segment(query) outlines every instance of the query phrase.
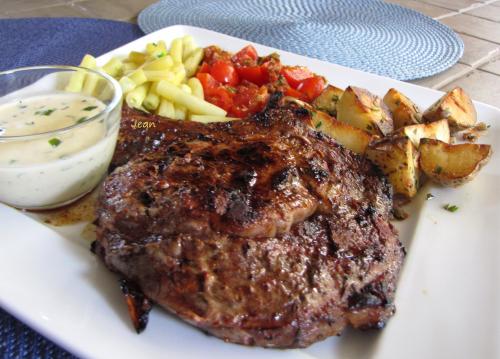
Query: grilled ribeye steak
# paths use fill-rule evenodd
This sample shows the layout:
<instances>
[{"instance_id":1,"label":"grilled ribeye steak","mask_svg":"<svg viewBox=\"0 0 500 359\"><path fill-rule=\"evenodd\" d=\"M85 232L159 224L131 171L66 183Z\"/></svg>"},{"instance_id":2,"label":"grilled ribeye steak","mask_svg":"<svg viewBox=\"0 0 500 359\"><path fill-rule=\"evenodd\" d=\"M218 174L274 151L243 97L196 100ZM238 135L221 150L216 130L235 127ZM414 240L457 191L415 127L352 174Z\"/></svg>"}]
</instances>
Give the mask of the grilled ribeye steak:
<instances>
[{"instance_id":1,"label":"grilled ribeye steak","mask_svg":"<svg viewBox=\"0 0 500 359\"><path fill-rule=\"evenodd\" d=\"M96 251L108 267L139 287L148 298L200 329L231 342L268 347L303 347L332 335L339 335L348 324L358 328L381 328L394 311L393 300L398 273L404 256L404 251L389 220L392 203L390 185L370 162L338 145L334 141L309 127L309 113L291 106L286 108L271 108L252 118L230 123L207 125L196 135L198 124L163 120L168 128L176 127L177 139L167 134L162 140L152 137L143 146L147 147L157 140L156 150L137 155L113 172L106 180L99 200Z\"/></svg>"}]
</instances>

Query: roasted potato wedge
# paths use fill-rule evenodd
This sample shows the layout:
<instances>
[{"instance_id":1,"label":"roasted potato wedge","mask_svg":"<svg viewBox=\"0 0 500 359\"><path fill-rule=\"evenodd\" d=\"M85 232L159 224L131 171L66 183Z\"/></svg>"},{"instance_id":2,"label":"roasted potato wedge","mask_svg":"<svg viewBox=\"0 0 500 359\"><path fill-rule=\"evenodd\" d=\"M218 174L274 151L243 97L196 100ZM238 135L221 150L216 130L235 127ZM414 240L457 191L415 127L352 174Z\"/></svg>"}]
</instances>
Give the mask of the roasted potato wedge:
<instances>
[{"instance_id":1,"label":"roasted potato wedge","mask_svg":"<svg viewBox=\"0 0 500 359\"><path fill-rule=\"evenodd\" d=\"M312 104L315 109L325 112L334 117L337 115L337 104L343 94L344 90L331 85L328 85L318 97L314 101Z\"/></svg>"},{"instance_id":2,"label":"roasted potato wedge","mask_svg":"<svg viewBox=\"0 0 500 359\"><path fill-rule=\"evenodd\" d=\"M392 87L386 94L383 99L383 101L387 106L392 113L394 129L398 129L406 126L420 124L422 115L418 107L407 97L397 90Z\"/></svg>"},{"instance_id":3,"label":"roasted potato wedge","mask_svg":"<svg viewBox=\"0 0 500 359\"><path fill-rule=\"evenodd\" d=\"M475 125L477 120L477 115L476 110L470 98L461 87L457 87L448 92L423 113L423 122L432 122L444 119L448 120L451 131L454 132L466 129Z\"/></svg>"},{"instance_id":4,"label":"roasted potato wedge","mask_svg":"<svg viewBox=\"0 0 500 359\"><path fill-rule=\"evenodd\" d=\"M407 136L387 138L371 143L366 150L366 157L376 164L388 178L393 187L395 194L399 194L407 198L411 198L416 195L419 185L419 179L420 175L418 165L418 153L411 140Z\"/></svg>"},{"instance_id":5,"label":"roasted potato wedge","mask_svg":"<svg viewBox=\"0 0 500 359\"><path fill-rule=\"evenodd\" d=\"M473 179L481 168L487 163L492 154L491 145L486 145L472 144L468 143L464 144L451 145L441 141L433 139L422 139L420 146L420 157L419 162L421 170L434 182L442 185L455 187L463 184Z\"/></svg>"},{"instance_id":6,"label":"roasted potato wedge","mask_svg":"<svg viewBox=\"0 0 500 359\"><path fill-rule=\"evenodd\" d=\"M450 132L448 123L449 122L445 119L439 121L423 124L418 124L404 127L398 130L396 133L406 136L411 140L415 147L419 147L421 139L425 138L432 139L437 139L444 142L449 143L450 141Z\"/></svg>"},{"instance_id":7,"label":"roasted potato wedge","mask_svg":"<svg viewBox=\"0 0 500 359\"><path fill-rule=\"evenodd\" d=\"M343 122L366 131L375 135L384 136L393 131L393 122L392 117L387 107L380 98L366 90L358 87L350 86L344 92L337 104L337 119Z\"/></svg>"},{"instance_id":8,"label":"roasted potato wedge","mask_svg":"<svg viewBox=\"0 0 500 359\"><path fill-rule=\"evenodd\" d=\"M334 139L340 144L356 153L361 154L365 153L366 149L369 144L375 137L367 132L355 127L339 121L325 113L320 111L313 111L313 126L318 130L328 135Z\"/></svg>"}]
</instances>

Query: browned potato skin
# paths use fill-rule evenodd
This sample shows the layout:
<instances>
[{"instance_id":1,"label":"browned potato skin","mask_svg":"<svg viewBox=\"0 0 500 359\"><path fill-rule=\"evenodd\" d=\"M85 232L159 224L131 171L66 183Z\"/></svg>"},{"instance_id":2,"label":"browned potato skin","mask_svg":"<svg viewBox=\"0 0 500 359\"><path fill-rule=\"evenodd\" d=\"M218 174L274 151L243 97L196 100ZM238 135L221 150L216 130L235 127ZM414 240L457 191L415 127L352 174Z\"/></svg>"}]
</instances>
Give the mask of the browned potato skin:
<instances>
[{"instance_id":1,"label":"browned potato skin","mask_svg":"<svg viewBox=\"0 0 500 359\"><path fill-rule=\"evenodd\" d=\"M366 90L358 87L350 86L344 92L337 105L337 119L342 122L346 123L375 135L382 136L387 135L393 131L393 119L387 107L380 98Z\"/></svg>"},{"instance_id":2,"label":"browned potato skin","mask_svg":"<svg viewBox=\"0 0 500 359\"><path fill-rule=\"evenodd\" d=\"M447 118L452 133L458 131L466 129L475 125L477 120L477 115L476 110L470 98L461 87L457 87L448 92L423 113L423 122L432 122Z\"/></svg>"},{"instance_id":3,"label":"browned potato skin","mask_svg":"<svg viewBox=\"0 0 500 359\"><path fill-rule=\"evenodd\" d=\"M396 89L392 88L386 93L383 99L384 102L392 113L394 129L396 130L405 126L420 124L422 115L418 107L407 97Z\"/></svg>"},{"instance_id":4,"label":"browned potato skin","mask_svg":"<svg viewBox=\"0 0 500 359\"><path fill-rule=\"evenodd\" d=\"M450 141L450 131L448 121L445 119L438 121L429 123L406 126L400 129L395 132L396 134L405 136L409 137L412 142L417 149L420 144L421 139L426 138L433 139L437 139L447 143L451 142Z\"/></svg>"},{"instance_id":5,"label":"browned potato skin","mask_svg":"<svg viewBox=\"0 0 500 359\"><path fill-rule=\"evenodd\" d=\"M318 97L314 100L312 104L315 109L325 112L334 117L337 115L337 104L341 97L344 92L345 91L332 85L328 85Z\"/></svg>"},{"instance_id":6,"label":"browned potato skin","mask_svg":"<svg viewBox=\"0 0 500 359\"><path fill-rule=\"evenodd\" d=\"M418 165L418 152L412 142L407 136L401 137L392 137L383 139L373 143L366 149L366 157L376 164L388 178L393 187L395 193L410 199L416 195L419 185L419 179L420 175Z\"/></svg>"},{"instance_id":7,"label":"browned potato skin","mask_svg":"<svg viewBox=\"0 0 500 359\"><path fill-rule=\"evenodd\" d=\"M432 139L422 139L420 146L420 157L419 162L421 170L434 182L444 186L456 187L472 180L483 166L489 161L492 153L491 146L467 143L463 144L451 145L441 141Z\"/></svg>"},{"instance_id":8,"label":"browned potato skin","mask_svg":"<svg viewBox=\"0 0 500 359\"><path fill-rule=\"evenodd\" d=\"M364 154L369 144L375 137L367 132L345 123L339 121L325 113L320 111L313 111L313 125L315 129L324 133L336 140L336 142L358 154Z\"/></svg>"}]
</instances>

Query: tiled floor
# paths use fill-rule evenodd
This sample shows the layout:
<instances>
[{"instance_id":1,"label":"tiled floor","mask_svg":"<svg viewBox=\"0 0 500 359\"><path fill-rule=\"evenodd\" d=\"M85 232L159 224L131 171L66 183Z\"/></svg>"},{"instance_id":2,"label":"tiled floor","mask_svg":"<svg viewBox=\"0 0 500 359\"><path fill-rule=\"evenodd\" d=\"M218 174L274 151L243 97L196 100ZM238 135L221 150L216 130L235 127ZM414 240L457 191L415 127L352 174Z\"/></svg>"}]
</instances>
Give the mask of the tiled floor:
<instances>
[{"instance_id":1,"label":"tiled floor","mask_svg":"<svg viewBox=\"0 0 500 359\"><path fill-rule=\"evenodd\" d=\"M460 86L470 93L473 98L500 107L500 0L386 0L391 3L398 4L419 11L440 21L452 27L463 38L465 45L465 53L460 62L450 69L438 75L415 81L419 85L445 90L455 86ZM134 22L139 11L157 0L6 0L0 0L0 17L25 17L46 16L53 17L66 16L106 18Z\"/></svg>"}]
</instances>

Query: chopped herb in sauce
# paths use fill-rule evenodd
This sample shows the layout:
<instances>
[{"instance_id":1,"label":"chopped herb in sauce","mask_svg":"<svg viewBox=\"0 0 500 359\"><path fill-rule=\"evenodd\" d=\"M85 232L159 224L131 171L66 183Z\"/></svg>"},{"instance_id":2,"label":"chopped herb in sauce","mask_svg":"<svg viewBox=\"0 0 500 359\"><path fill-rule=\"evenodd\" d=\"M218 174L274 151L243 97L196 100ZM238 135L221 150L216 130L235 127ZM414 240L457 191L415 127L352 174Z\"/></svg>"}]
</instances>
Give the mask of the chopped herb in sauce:
<instances>
[{"instance_id":1,"label":"chopped herb in sauce","mask_svg":"<svg viewBox=\"0 0 500 359\"><path fill-rule=\"evenodd\" d=\"M452 212L456 212L459 208L458 206L454 205L446 204L443 208L448 211L454 213Z\"/></svg>"},{"instance_id":2,"label":"chopped herb in sauce","mask_svg":"<svg viewBox=\"0 0 500 359\"><path fill-rule=\"evenodd\" d=\"M436 197L431 193L427 193L426 196L426 200L430 200Z\"/></svg>"},{"instance_id":3,"label":"chopped herb in sauce","mask_svg":"<svg viewBox=\"0 0 500 359\"><path fill-rule=\"evenodd\" d=\"M87 107L86 107L82 110L85 111L91 111L97 108L97 106L89 106Z\"/></svg>"},{"instance_id":4,"label":"chopped herb in sauce","mask_svg":"<svg viewBox=\"0 0 500 359\"><path fill-rule=\"evenodd\" d=\"M317 129L321 127L322 125L322 121L321 121L317 123L315 127Z\"/></svg>"},{"instance_id":5,"label":"chopped herb in sauce","mask_svg":"<svg viewBox=\"0 0 500 359\"><path fill-rule=\"evenodd\" d=\"M85 121L85 120L89 117L85 116L80 118L75 122L78 124L79 124Z\"/></svg>"},{"instance_id":6,"label":"chopped herb in sauce","mask_svg":"<svg viewBox=\"0 0 500 359\"><path fill-rule=\"evenodd\" d=\"M36 115L50 116L55 110L56 112L56 109L46 109L48 110L44 110L36 111L35 114Z\"/></svg>"},{"instance_id":7,"label":"chopped herb in sauce","mask_svg":"<svg viewBox=\"0 0 500 359\"><path fill-rule=\"evenodd\" d=\"M435 171L434 169L434 173L439 174L442 172L442 167L440 166L436 166Z\"/></svg>"},{"instance_id":8,"label":"chopped herb in sauce","mask_svg":"<svg viewBox=\"0 0 500 359\"><path fill-rule=\"evenodd\" d=\"M48 142L52 147L56 147L60 145L62 141L57 138L53 138L48 141Z\"/></svg>"},{"instance_id":9,"label":"chopped herb in sauce","mask_svg":"<svg viewBox=\"0 0 500 359\"><path fill-rule=\"evenodd\" d=\"M371 125L367 125L366 128L369 132L370 131L374 129L373 128Z\"/></svg>"}]
</instances>

